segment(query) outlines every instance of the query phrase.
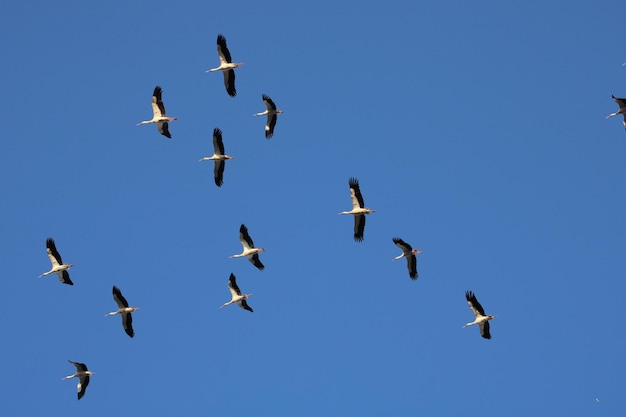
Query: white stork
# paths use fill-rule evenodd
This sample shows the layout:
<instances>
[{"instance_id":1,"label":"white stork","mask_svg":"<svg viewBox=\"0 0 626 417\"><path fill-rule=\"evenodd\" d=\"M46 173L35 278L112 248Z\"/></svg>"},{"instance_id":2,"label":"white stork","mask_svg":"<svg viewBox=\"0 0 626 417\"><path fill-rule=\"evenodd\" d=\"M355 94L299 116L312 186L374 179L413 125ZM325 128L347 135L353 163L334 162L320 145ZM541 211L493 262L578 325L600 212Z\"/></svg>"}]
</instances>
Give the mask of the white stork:
<instances>
[{"instance_id":1,"label":"white stork","mask_svg":"<svg viewBox=\"0 0 626 417\"><path fill-rule=\"evenodd\" d=\"M131 313L140 309L136 307L130 307L127 301L117 286L113 286L112 290L113 298L118 306L118 310L113 312L108 313L104 316L106 317L118 314L121 315L123 327L127 335L134 338L134 331L132 325L132 317Z\"/></svg>"},{"instance_id":2,"label":"white stork","mask_svg":"<svg viewBox=\"0 0 626 417\"><path fill-rule=\"evenodd\" d=\"M409 275L412 280L417 280L418 276L416 254L420 254L422 252L418 249L412 249L411 245L405 242L399 238L395 237L391 240L393 240L394 244L404 252L391 260L394 261L406 256Z\"/></svg>"},{"instance_id":3,"label":"white stork","mask_svg":"<svg viewBox=\"0 0 626 417\"><path fill-rule=\"evenodd\" d=\"M61 380L65 380L76 377L80 379L77 385L78 397L79 401L84 395L87 387L90 381L90 375L96 374L94 372L88 371L86 364L76 362L68 361L77 368L77 372L71 375L66 376Z\"/></svg>"},{"instance_id":4,"label":"white stork","mask_svg":"<svg viewBox=\"0 0 626 417\"><path fill-rule=\"evenodd\" d=\"M246 301L248 297L252 296L252 294L243 294L237 284L235 275L231 272L228 283L228 287L231 293L231 300L223 304L220 308L227 306L233 303L237 303L240 307L253 313L253 309L248 305Z\"/></svg>"},{"instance_id":5,"label":"white stork","mask_svg":"<svg viewBox=\"0 0 626 417\"><path fill-rule=\"evenodd\" d=\"M364 201L360 189L358 180L355 178L349 178L350 195L352 200L352 205L353 207L351 211L340 212L339 215L350 214L354 215L354 241L360 242L364 239L365 215L376 211L365 207L364 206Z\"/></svg>"},{"instance_id":6,"label":"white stork","mask_svg":"<svg viewBox=\"0 0 626 417\"><path fill-rule=\"evenodd\" d=\"M479 325L480 331L481 336L486 339L491 339L490 330L490 326L489 321L496 317L492 315L485 315L483 308L476 298L472 291L466 291L466 298L469 306L475 317L475 321L466 323L462 328L473 325Z\"/></svg>"},{"instance_id":7,"label":"white stork","mask_svg":"<svg viewBox=\"0 0 626 417\"><path fill-rule=\"evenodd\" d=\"M270 139L273 135L275 126L277 121L277 115L283 113L283 111L277 108L274 102L268 95L262 94L262 98L264 103L266 107L265 111L259 113L255 113L254 116L260 116L267 115L267 120L265 128L265 135L266 139Z\"/></svg>"},{"instance_id":8,"label":"white stork","mask_svg":"<svg viewBox=\"0 0 626 417\"><path fill-rule=\"evenodd\" d=\"M224 154L224 147L222 137L222 132L219 128L215 128L213 134L213 140L214 154L209 157L204 157L198 161L203 161L214 160L214 177L215 183L219 188L223 183L223 175L225 167L225 160L235 159L234 157Z\"/></svg>"},{"instance_id":9,"label":"white stork","mask_svg":"<svg viewBox=\"0 0 626 417\"><path fill-rule=\"evenodd\" d=\"M613 95L612 94L612 99L618 104L619 108L620 109L616 112L611 114L606 117L607 119L615 116L621 113L624 117L623 124L626 130L626 99L622 98L617 98Z\"/></svg>"},{"instance_id":10,"label":"white stork","mask_svg":"<svg viewBox=\"0 0 626 417\"><path fill-rule=\"evenodd\" d=\"M228 258L232 258L247 257L250 262L256 267L260 270L264 270L264 266L261 262L259 258L259 253L266 251L264 248L255 248L253 241L248 233L247 227L243 223L240 227L240 231L239 234L241 243L243 247L243 252L240 254L233 255Z\"/></svg>"},{"instance_id":11,"label":"white stork","mask_svg":"<svg viewBox=\"0 0 626 417\"><path fill-rule=\"evenodd\" d=\"M162 90L160 86L156 86L154 90L152 100L153 118L150 120L143 121L137 124L137 126L152 123L156 124L157 128L160 133L168 138L172 137L168 129L168 122L172 121L177 120L177 117L167 117L165 107L162 100Z\"/></svg>"},{"instance_id":12,"label":"white stork","mask_svg":"<svg viewBox=\"0 0 626 417\"><path fill-rule=\"evenodd\" d=\"M69 268L73 267L73 264L64 264L60 255L56 248L54 240L51 238L46 239L46 247L48 256L52 265L51 270L40 275L39 278L48 275L52 273L56 273L61 283L71 285L73 285L68 272Z\"/></svg>"},{"instance_id":13,"label":"white stork","mask_svg":"<svg viewBox=\"0 0 626 417\"><path fill-rule=\"evenodd\" d=\"M235 68L245 65L242 63L233 63L232 60L231 55L227 47L226 38L222 35L218 33L217 42L217 50L221 64L217 67L204 71L207 72L223 71L224 81L227 93L232 97L235 97L237 93L235 86L235 75L234 68Z\"/></svg>"}]
</instances>

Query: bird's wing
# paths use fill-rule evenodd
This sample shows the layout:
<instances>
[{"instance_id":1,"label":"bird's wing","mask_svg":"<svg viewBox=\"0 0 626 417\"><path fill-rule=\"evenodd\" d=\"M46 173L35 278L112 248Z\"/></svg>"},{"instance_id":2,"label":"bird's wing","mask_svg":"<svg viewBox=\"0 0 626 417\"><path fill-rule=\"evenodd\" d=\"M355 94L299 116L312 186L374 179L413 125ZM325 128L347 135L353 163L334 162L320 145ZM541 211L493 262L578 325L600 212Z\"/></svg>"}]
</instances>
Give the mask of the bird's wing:
<instances>
[{"instance_id":1,"label":"bird's wing","mask_svg":"<svg viewBox=\"0 0 626 417\"><path fill-rule=\"evenodd\" d=\"M229 289L233 298L237 296L241 296L241 292L236 282L236 277L232 272L229 277L228 286Z\"/></svg>"},{"instance_id":2,"label":"bird's wing","mask_svg":"<svg viewBox=\"0 0 626 417\"><path fill-rule=\"evenodd\" d=\"M479 327L481 336L486 339L491 339L490 330L490 325L489 321L485 321L485 322L480 323Z\"/></svg>"},{"instance_id":3,"label":"bird's wing","mask_svg":"<svg viewBox=\"0 0 626 417\"><path fill-rule=\"evenodd\" d=\"M219 128L215 128L213 134L213 138L214 154L217 155L224 155L224 147L222 137L222 132Z\"/></svg>"},{"instance_id":4,"label":"bird's wing","mask_svg":"<svg viewBox=\"0 0 626 417\"><path fill-rule=\"evenodd\" d=\"M254 248L254 244L253 241L248 233L248 229L247 228L243 223L240 228L240 240L243 246L244 250L248 250Z\"/></svg>"},{"instance_id":5,"label":"bird's wing","mask_svg":"<svg viewBox=\"0 0 626 417\"><path fill-rule=\"evenodd\" d=\"M407 263L409 274L411 279L416 280L418 277L417 265L417 261L416 257L413 253L412 255L406 257L407 259Z\"/></svg>"},{"instance_id":6,"label":"bird's wing","mask_svg":"<svg viewBox=\"0 0 626 417\"><path fill-rule=\"evenodd\" d=\"M269 112L275 111L276 110L276 106L272 99L268 96L264 94L262 94L262 98L266 107Z\"/></svg>"},{"instance_id":7,"label":"bird's wing","mask_svg":"<svg viewBox=\"0 0 626 417\"><path fill-rule=\"evenodd\" d=\"M46 246L48 255L51 262L53 266L57 266L63 264L63 262L61 258L61 256L56 248L55 242L52 238L48 238L46 241Z\"/></svg>"},{"instance_id":8,"label":"bird's wing","mask_svg":"<svg viewBox=\"0 0 626 417\"><path fill-rule=\"evenodd\" d=\"M159 133L166 137L171 139L172 137L169 131L169 129L168 122L159 122L156 124L157 130L158 128Z\"/></svg>"},{"instance_id":9,"label":"bird's wing","mask_svg":"<svg viewBox=\"0 0 626 417\"><path fill-rule=\"evenodd\" d=\"M268 114L267 116L267 120L265 128L265 135L266 139L270 139L273 135L275 126L277 121L277 115L275 114Z\"/></svg>"},{"instance_id":10,"label":"bird's wing","mask_svg":"<svg viewBox=\"0 0 626 417\"><path fill-rule=\"evenodd\" d=\"M84 372L88 370L86 365L85 364L71 361L67 361L69 362L76 367L78 373L79 372Z\"/></svg>"},{"instance_id":11,"label":"bird's wing","mask_svg":"<svg viewBox=\"0 0 626 417\"><path fill-rule=\"evenodd\" d=\"M255 254L248 256L249 261L256 267L260 270L262 270L264 269L264 265L263 264L260 260L259 255L260 254L256 253Z\"/></svg>"},{"instance_id":12,"label":"bird's wing","mask_svg":"<svg viewBox=\"0 0 626 417\"><path fill-rule=\"evenodd\" d=\"M215 184L220 188L223 183L223 175L225 167L225 161L223 160L215 160L214 163L214 178Z\"/></svg>"},{"instance_id":13,"label":"bird's wing","mask_svg":"<svg viewBox=\"0 0 626 417\"><path fill-rule=\"evenodd\" d=\"M90 379L89 375L84 375L79 378L79 381L77 385L78 396L78 400L80 400L84 395L86 391L86 389L90 381Z\"/></svg>"},{"instance_id":14,"label":"bird's wing","mask_svg":"<svg viewBox=\"0 0 626 417\"><path fill-rule=\"evenodd\" d=\"M237 304L242 308L251 312L253 312L253 309L247 304L247 300L244 299L237 302Z\"/></svg>"},{"instance_id":15,"label":"bird's wing","mask_svg":"<svg viewBox=\"0 0 626 417\"><path fill-rule=\"evenodd\" d=\"M234 97L235 97L237 93L235 85L235 71L232 69L225 71L221 71L223 72L224 80L224 84L226 88L226 90L229 96Z\"/></svg>"},{"instance_id":16,"label":"bird's wing","mask_svg":"<svg viewBox=\"0 0 626 417\"><path fill-rule=\"evenodd\" d=\"M73 285L73 283L70 278L69 276L69 272L66 270L61 270L63 271L58 271L56 272L59 279L61 283L71 285Z\"/></svg>"},{"instance_id":17,"label":"bird's wing","mask_svg":"<svg viewBox=\"0 0 626 417\"><path fill-rule=\"evenodd\" d=\"M358 215L354 215L354 240L358 242L359 242L363 241L364 237L364 232L366 219L364 214L356 214Z\"/></svg>"},{"instance_id":18,"label":"bird's wing","mask_svg":"<svg viewBox=\"0 0 626 417\"><path fill-rule=\"evenodd\" d=\"M125 308L129 306L128 302L122 294L119 288L115 286L113 286L112 291L113 298L120 309Z\"/></svg>"},{"instance_id":19,"label":"bird's wing","mask_svg":"<svg viewBox=\"0 0 626 417\"><path fill-rule=\"evenodd\" d=\"M217 38L217 50L220 60L220 62L222 65L226 63L231 63L232 61L230 53L228 47L227 49L226 39L223 35L219 34Z\"/></svg>"},{"instance_id":20,"label":"bird's wing","mask_svg":"<svg viewBox=\"0 0 626 417\"><path fill-rule=\"evenodd\" d=\"M134 337L134 330L132 326L132 317L131 313L123 313L121 314L122 318L122 324L124 329L126 333L130 338Z\"/></svg>"},{"instance_id":21,"label":"bird's wing","mask_svg":"<svg viewBox=\"0 0 626 417\"><path fill-rule=\"evenodd\" d=\"M626 107L626 99L622 98L618 98L612 95L613 100L619 105L620 109L624 107Z\"/></svg>"},{"instance_id":22,"label":"bird's wing","mask_svg":"<svg viewBox=\"0 0 626 417\"><path fill-rule=\"evenodd\" d=\"M407 243L401 239L396 237L392 239L394 243L397 247L401 249L405 255L412 252L412 246Z\"/></svg>"},{"instance_id":23,"label":"bird's wing","mask_svg":"<svg viewBox=\"0 0 626 417\"><path fill-rule=\"evenodd\" d=\"M475 295L471 291L467 291L466 294L466 298L469 306L473 313L476 317L480 316L484 316L484 310L480 303L477 300Z\"/></svg>"},{"instance_id":24,"label":"bird's wing","mask_svg":"<svg viewBox=\"0 0 626 417\"><path fill-rule=\"evenodd\" d=\"M152 101L153 115L155 119L166 115L166 111L162 99L162 90L160 86L156 86L153 93Z\"/></svg>"},{"instance_id":25,"label":"bird's wing","mask_svg":"<svg viewBox=\"0 0 626 417\"><path fill-rule=\"evenodd\" d=\"M358 180L355 178L350 178L349 181L350 192L352 200L353 205L353 209L361 208L365 207Z\"/></svg>"}]
</instances>

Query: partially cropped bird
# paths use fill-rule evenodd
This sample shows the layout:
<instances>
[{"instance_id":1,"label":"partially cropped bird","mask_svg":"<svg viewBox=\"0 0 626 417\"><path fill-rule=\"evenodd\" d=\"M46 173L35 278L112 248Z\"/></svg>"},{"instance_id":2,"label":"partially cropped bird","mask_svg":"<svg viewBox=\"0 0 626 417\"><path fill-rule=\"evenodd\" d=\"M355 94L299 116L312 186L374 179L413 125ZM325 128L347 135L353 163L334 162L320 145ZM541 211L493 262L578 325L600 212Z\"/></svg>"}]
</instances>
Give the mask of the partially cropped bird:
<instances>
[{"instance_id":1,"label":"partially cropped bird","mask_svg":"<svg viewBox=\"0 0 626 417\"><path fill-rule=\"evenodd\" d=\"M48 238L46 241L46 248L49 259L52 265L52 269L40 275L39 278L48 275L52 273L56 273L61 283L72 285L74 285L70 278L68 270L75 265L71 264L64 264L54 242L53 238Z\"/></svg>"},{"instance_id":2,"label":"partially cropped bird","mask_svg":"<svg viewBox=\"0 0 626 417\"><path fill-rule=\"evenodd\" d=\"M94 374L94 372L88 371L86 364L70 361L69 362L77 368L77 372L71 375L67 376L61 379L66 380L72 378L78 378L79 380L77 387L78 394L77 395L79 401L84 395L87 387L90 381L90 376Z\"/></svg>"},{"instance_id":3,"label":"partially cropped bird","mask_svg":"<svg viewBox=\"0 0 626 417\"><path fill-rule=\"evenodd\" d=\"M619 108L617 112L609 114L606 118L610 118L619 115L617 114L622 114L624 118L623 123L623 124L626 130L626 99L624 98L616 98L616 97L612 95L612 99L618 104Z\"/></svg>"}]
</instances>

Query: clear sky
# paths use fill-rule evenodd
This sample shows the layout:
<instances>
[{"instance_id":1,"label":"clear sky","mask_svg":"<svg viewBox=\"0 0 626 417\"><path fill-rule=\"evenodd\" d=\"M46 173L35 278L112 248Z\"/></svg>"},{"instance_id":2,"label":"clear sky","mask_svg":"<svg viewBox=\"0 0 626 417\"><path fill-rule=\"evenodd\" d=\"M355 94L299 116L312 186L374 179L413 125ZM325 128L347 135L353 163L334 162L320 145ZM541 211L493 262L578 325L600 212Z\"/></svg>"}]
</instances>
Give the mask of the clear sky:
<instances>
[{"instance_id":1,"label":"clear sky","mask_svg":"<svg viewBox=\"0 0 626 417\"><path fill-rule=\"evenodd\" d=\"M81 2L7 1L0 15L2 116L0 221L3 274L0 414L8 416L397 416L615 416L624 414L626 253L626 136L621 117L604 119L618 108L610 96L626 97L625 3L511 1L381 2L207 2L137 1ZM353 218L336 214L351 208L348 178L359 178L366 205L377 211L368 216L363 243L352 241ZM221 74L203 72L218 65L216 34L224 33L237 68L237 98L227 96ZM151 116L150 95L160 84L168 114L180 118L170 124L171 140L159 135L154 125L135 126ZM212 153L211 132L222 128L228 160L221 189L213 183L213 163L197 160ZM119 317L102 317L116 308L110 292L114 284L139 311L134 314L135 339L124 334ZM45 238L53 237L76 285L62 285L54 275L36 278L51 267L45 251ZM489 315L493 339L482 340L476 327L461 329L473 317L463 295L472 289ZM245 222L267 268L261 273L246 260L227 257L242 252L237 230ZM397 235L424 252L418 256L419 280L410 281L404 261L390 262L400 252L391 241ZM66 360L86 363L95 373L84 398L76 401L76 380L60 381L75 370ZM272 140L263 137L263 92L282 109ZM232 271L255 313L233 306L217 308L231 298L226 283Z\"/></svg>"}]
</instances>

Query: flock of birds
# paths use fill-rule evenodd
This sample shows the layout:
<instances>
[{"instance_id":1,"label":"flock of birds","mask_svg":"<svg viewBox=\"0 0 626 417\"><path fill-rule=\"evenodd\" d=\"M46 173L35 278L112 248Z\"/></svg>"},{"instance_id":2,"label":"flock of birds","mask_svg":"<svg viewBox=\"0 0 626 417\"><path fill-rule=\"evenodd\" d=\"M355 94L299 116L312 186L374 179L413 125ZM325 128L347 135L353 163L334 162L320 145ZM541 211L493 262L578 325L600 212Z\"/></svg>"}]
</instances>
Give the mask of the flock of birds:
<instances>
[{"instance_id":1,"label":"flock of birds","mask_svg":"<svg viewBox=\"0 0 626 417\"><path fill-rule=\"evenodd\" d=\"M354 230L353 237L356 242L363 242L366 216L376 211L365 206L358 179L350 178L348 182L352 206L352 210L339 212L340 215L352 215L354 219ZM217 50L220 61L220 65L205 72L222 71L227 94L232 97L236 97L237 91L235 85L235 69L243 65L243 63L233 63L224 35L217 36ZM169 122L176 121L177 117L167 117L162 97L162 88L156 85L152 98L153 119L140 122L137 126L145 124L155 124L159 133L168 138L172 138L169 128ZM214 178L216 186L222 187L225 161L234 158L225 153L221 129L215 128L213 132L214 154L209 157L203 157L200 161L214 161ZM50 270L40 275L40 277L56 273L61 283L74 286L68 271L75 265L64 263L53 239L49 237L46 241L46 250L52 266ZM241 253L230 256L229 258L247 258L260 272L265 268L258 255L263 252L265 248L255 246L246 226L242 223L239 230L239 239L243 248ZM482 338L491 339L489 323L496 316L486 315L483 308L472 291L467 291L465 295L470 309L474 315L474 321L466 323L463 327L478 325ZM132 313L138 310L138 307L131 307L119 288L113 285L112 292L113 298L119 309L109 312L105 316L120 315L125 333L130 337L134 337L134 330L132 326ZM417 255L422 252L418 249L413 249L411 245L397 236L391 240L403 252L391 261L406 258L409 277L413 280L418 280ZM278 114L282 113L269 96L263 94L262 98L266 108L263 112L255 113L254 116L267 116L264 136L268 139L273 136ZM243 294L236 281L236 276L231 272L227 285L231 295L231 300L223 304L220 308L236 303L242 309L253 312L247 301L252 294ZM84 363L68 361L76 367L76 372L63 378L63 380L77 378L78 401L82 398L93 374ZM624 113L626 127L626 99L614 99L620 106L620 110L609 117Z\"/></svg>"}]
</instances>

